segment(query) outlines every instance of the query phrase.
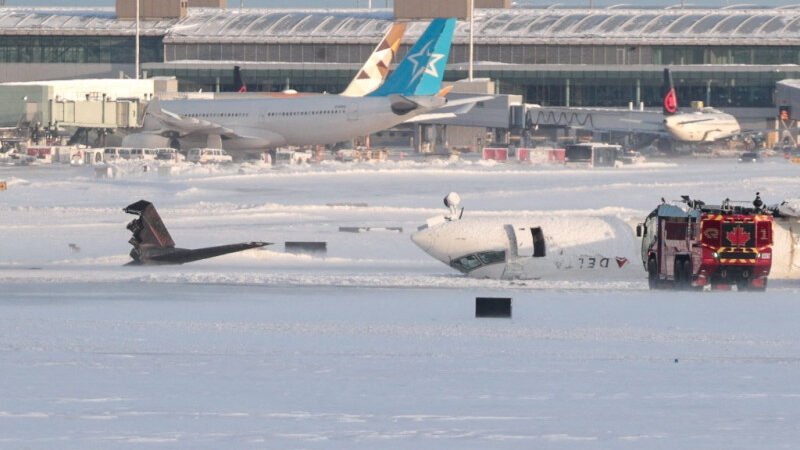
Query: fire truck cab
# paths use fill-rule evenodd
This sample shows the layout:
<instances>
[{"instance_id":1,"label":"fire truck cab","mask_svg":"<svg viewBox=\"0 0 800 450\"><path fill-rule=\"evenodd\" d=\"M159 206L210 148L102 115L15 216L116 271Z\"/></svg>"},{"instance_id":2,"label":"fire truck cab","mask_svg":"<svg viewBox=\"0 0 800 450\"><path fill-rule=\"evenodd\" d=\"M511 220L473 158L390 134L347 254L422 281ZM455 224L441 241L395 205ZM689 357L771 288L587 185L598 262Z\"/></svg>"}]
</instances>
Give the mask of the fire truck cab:
<instances>
[{"instance_id":1,"label":"fire truck cab","mask_svg":"<svg viewBox=\"0 0 800 450\"><path fill-rule=\"evenodd\" d=\"M684 195L684 202L680 204L663 203L650 213L642 224L637 225L637 236L642 237L641 256L651 289L668 288L702 288L709 285L711 289L727 289L735 285L738 290L765 290L772 263L772 233L773 217L763 206L758 196L751 206L735 205L727 199L721 206L709 206L700 201L693 201Z\"/></svg>"}]
</instances>

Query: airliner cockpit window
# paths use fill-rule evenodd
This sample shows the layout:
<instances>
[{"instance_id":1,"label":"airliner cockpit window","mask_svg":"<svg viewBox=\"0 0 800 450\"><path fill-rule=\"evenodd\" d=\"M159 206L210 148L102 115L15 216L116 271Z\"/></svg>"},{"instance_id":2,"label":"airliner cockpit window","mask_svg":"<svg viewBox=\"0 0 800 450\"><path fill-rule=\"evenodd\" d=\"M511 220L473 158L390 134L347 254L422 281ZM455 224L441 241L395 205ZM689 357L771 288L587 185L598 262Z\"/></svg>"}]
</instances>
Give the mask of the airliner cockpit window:
<instances>
[{"instance_id":1,"label":"airliner cockpit window","mask_svg":"<svg viewBox=\"0 0 800 450\"><path fill-rule=\"evenodd\" d=\"M482 262L487 265L497 263L505 262L505 251L491 251L487 252L483 252L478 254Z\"/></svg>"},{"instance_id":2,"label":"airliner cockpit window","mask_svg":"<svg viewBox=\"0 0 800 450\"><path fill-rule=\"evenodd\" d=\"M465 273L480 267L482 263L478 256L474 254L455 259L451 262L451 266Z\"/></svg>"},{"instance_id":3,"label":"airliner cockpit window","mask_svg":"<svg viewBox=\"0 0 800 450\"><path fill-rule=\"evenodd\" d=\"M467 273L482 266L499 263L504 263L506 258L506 251L487 251L461 257L451 261L450 266L464 273Z\"/></svg>"}]
</instances>

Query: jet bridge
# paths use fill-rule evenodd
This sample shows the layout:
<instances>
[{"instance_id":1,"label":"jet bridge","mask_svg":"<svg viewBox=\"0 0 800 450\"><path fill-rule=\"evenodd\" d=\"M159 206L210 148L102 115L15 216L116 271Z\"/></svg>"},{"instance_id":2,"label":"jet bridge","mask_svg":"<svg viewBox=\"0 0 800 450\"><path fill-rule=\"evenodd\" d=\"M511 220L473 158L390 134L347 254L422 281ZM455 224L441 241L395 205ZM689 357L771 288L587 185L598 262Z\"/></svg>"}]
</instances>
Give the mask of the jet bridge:
<instances>
[{"instance_id":1,"label":"jet bridge","mask_svg":"<svg viewBox=\"0 0 800 450\"><path fill-rule=\"evenodd\" d=\"M97 101L50 101L50 125L69 128L115 129L136 127L138 121L139 103L138 99L126 100L119 99L112 101L101 100Z\"/></svg>"},{"instance_id":2,"label":"jet bridge","mask_svg":"<svg viewBox=\"0 0 800 450\"><path fill-rule=\"evenodd\" d=\"M660 111L652 111L640 109L557 107L546 107L527 104L526 109L526 128L539 128L543 127L583 129L591 131L652 134L664 134L663 117Z\"/></svg>"},{"instance_id":3,"label":"jet bridge","mask_svg":"<svg viewBox=\"0 0 800 450\"><path fill-rule=\"evenodd\" d=\"M509 138L507 131L515 130L548 128L559 129L579 129L595 132L613 132L631 134L661 135L666 133L663 123L664 118L660 110L609 108L549 107L529 104L521 104L521 97L512 95L496 95L494 99L463 108L444 108L430 119L419 121L415 124L415 142L418 143L416 150L424 152L429 147L451 147L470 147L474 152L484 142L506 142ZM455 94L447 97L459 98L476 94ZM463 130L474 130L465 134Z\"/></svg>"}]
</instances>

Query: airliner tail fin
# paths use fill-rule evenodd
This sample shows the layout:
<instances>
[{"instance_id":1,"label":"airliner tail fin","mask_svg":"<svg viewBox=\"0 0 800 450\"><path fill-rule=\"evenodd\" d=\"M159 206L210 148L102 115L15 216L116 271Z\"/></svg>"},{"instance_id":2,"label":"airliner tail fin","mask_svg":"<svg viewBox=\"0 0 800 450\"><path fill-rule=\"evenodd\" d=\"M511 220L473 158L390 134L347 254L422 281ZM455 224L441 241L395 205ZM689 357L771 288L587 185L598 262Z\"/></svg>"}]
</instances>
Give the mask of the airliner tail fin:
<instances>
[{"instance_id":1,"label":"airliner tail fin","mask_svg":"<svg viewBox=\"0 0 800 450\"><path fill-rule=\"evenodd\" d=\"M396 94L407 96L433 96L440 92L446 65L449 57L451 45L457 19L451 18L440 18L433 20L420 38L401 62L397 68L388 78L384 84L370 95L375 96L385 96Z\"/></svg>"}]
</instances>

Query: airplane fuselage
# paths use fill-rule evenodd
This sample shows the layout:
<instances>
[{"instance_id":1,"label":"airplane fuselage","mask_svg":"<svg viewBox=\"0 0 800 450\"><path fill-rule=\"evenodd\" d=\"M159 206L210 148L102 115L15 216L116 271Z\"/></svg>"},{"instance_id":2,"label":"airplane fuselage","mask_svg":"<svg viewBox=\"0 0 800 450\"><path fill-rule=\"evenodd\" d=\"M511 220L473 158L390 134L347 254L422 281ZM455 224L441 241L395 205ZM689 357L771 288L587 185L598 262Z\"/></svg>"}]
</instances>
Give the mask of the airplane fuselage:
<instances>
[{"instance_id":1,"label":"airplane fuselage","mask_svg":"<svg viewBox=\"0 0 800 450\"><path fill-rule=\"evenodd\" d=\"M739 124L735 117L729 114L717 111L697 111L693 112L678 113L664 118L664 125L667 131L674 139L684 142L710 142L731 137L741 132Z\"/></svg>"},{"instance_id":2,"label":"airplane fuselage","mask_svg":"<svg viewBox=\"0 0 800 450\"><path fill-rule=\"evenodd\" d=\"M211 122L234 132L237 138L226 139L223 133L223 147L229 150L245 150L292 145L332 144L390 128L424 111L422 108L402 114L392 111L392 97L364 97L356 98L333 95L317 95L289 98L202 100L184 100L162 101L163 110L180 115L186 121Z\"/></svg>"},{"instance_id":3,"label":"airplane fuselage","mask_svg":"<svg viewBox=\"0 0 800 450\"><path fill-rule=\"evenodd\" d=\"M436 224L425 227L412 235L412 240L423 250L434 258L471 277L501 279L516 279L569 278L577 276L607 279L641 276L641 269L631 226L616 217L543 217L539 218L522 217L501 219L467 218L450 221L443 220Z\"/></svg>"}]
</instances>

